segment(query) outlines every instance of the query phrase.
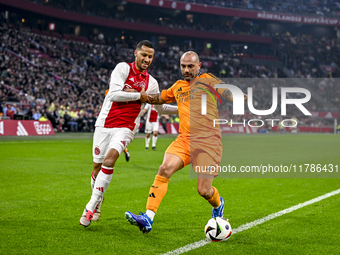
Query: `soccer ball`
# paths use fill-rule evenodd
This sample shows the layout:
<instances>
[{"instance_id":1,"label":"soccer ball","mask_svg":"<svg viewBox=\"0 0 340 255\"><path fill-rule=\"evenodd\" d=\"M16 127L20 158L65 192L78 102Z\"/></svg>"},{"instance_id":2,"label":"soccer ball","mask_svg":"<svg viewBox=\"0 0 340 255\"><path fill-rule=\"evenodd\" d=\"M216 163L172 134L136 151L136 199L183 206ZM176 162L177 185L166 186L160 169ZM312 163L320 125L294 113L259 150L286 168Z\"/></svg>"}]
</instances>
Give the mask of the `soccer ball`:
<instances>
[{"instance_id":1,"label":"soccer ball","mask_svg":"<svg viewBox=\"0 0 340 255\"><path fill-rule=\"evenodd\" d=\"M229 239L232 233L232 229L230 223L226 220L224 218L218 217L214 217L216 218L210 218L205 227L205 234L208 239L214 242L217 242Z\"/></svg>"}]
</instances>

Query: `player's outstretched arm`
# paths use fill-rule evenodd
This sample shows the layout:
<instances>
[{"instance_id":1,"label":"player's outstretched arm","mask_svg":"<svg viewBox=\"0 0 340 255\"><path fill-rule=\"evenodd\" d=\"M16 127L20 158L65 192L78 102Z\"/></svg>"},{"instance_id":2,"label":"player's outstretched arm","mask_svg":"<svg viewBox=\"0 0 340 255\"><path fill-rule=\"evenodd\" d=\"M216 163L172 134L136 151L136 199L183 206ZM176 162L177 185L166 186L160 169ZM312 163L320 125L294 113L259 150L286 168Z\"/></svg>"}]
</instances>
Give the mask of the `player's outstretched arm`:
<instances>
[{"instance_id":1,"label":"player's outstretched arm","mask_svg":"<svg viewBox=\"0 0 340 255\"><path fill-rule=\"evenodd\" d=\"M166 103L163 98L162 99L161 93L156 93L158 94L150 94L150 95L152 98L147 101L149 104L154 104L158 105L160 104L164 104Z\"/></svg>"},{"instance_id":2,"label":"player's outstretched arm","mask_svg":"<svg viewBox=\"0 0 340 255\"><path fill-rule=\"evenodd\" d=\"M147 100L152 98L151 96L146 93L144 88L140 91L142 92L137 92L136 90L132 89L126 89L122 91L109 91L107 94L107 96L110 101L123 102L134 101L139 100L143 103L145 103Z\"/></svg>"},{"instance_id":3,"label":"player's outstretched arm","mask_svg":"<svg viewBox=\"0 0 340 255\"><path fill-rule=\"evenodd\" d=\"M178 106L167 104L164 104L160 105L156 105L154 106L156 110L159 114L178 114Z\"/></svg>"},{"instance_id":4,"label":"player's outstretched arm","mask_svg":"<svg viewBox=\"0 0 340 255\"><path fill-rule=\"evenodd\" d=\"M149 104L154 104L154 106L156 110L159 114L178 114L178 107L173 105L167 104L166 105L166 101L162 98L162 93L159 93L155 94L151 94L149 95L153 98L148 101Z\"/></svg>"}]
</instances>

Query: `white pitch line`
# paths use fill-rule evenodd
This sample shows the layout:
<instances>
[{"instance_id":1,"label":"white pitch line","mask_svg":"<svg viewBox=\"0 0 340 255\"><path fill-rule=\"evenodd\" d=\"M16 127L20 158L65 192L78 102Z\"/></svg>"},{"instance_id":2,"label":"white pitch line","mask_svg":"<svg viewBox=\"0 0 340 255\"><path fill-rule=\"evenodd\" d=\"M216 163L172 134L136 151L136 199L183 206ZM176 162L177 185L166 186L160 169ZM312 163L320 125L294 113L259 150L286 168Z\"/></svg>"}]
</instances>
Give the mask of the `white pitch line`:
<instances>
[{"instance_id":1,"label":"white pitch line","mask_svg":"<svg viewBox=\"0 0 340 255\"><path fill-rule=\"evenodd\" d=\"M233 235L253 227L260 224L288 213L292 212L301 208L312 204L335 195L340 194L340 189L339 189L328 193L327 193L323 195L302 203L296 205L278 212L274 213L262 218L249 223L244 224L233 230ZM176 254L176 255L180 254L196 249L205 245L211 242L207 239L203 239L203 240L184 246L172 251L162 254L163 255L170 255Z\"/></svg>"}]
</instances>

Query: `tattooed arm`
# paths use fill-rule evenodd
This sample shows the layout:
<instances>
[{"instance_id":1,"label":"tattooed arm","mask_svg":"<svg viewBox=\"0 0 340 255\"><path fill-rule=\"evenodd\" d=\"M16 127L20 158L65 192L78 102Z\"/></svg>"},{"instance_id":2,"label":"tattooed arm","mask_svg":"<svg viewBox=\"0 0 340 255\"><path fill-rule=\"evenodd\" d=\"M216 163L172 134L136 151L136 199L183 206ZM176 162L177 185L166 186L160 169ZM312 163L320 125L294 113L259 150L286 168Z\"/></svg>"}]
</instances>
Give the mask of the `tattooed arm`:
<instances>
[{"instance_id":1,"label":"tattooed arm","mask_svg":"<svg viewBox=\"0 0 340 255\"><path fill-rule=\"evenodd\" d=\"M164 104L166 103L163 99L161 95L161 93L157 93L159 94L151 94L149 95L153 98L146 101L150 104L154 104L158 105L160 104Z\"/></svg>"},{"instance_id":2,"label":"tattooed arm","mask_svg":"<svg viewBox=\"0 0 340 255\"><path fill-rule=\"evenodd\" d=\"M161 93L157 93L159 94L151 94L152 99L149 99L148 102L150 104L154 104L155 106L155 108L159 114L178 114L178 107L173 105L166 104L165 100L162 98Z\"/></svg>"},{"instance_id":3,"label":"tattooed arm","mask_svg":"<svg viewBox=\"0 0 340 255\"><path fill-rule=\"evenodd\" d=\"M233 101L233 96L230 90L229 89L226 89L222 92L222 96L229 99L231 101Z\"/></svg>"},{"instance_id":4,"label":"tattooed arm","mask_svg":"<svg viewBox=\"0 0 340 255\"><path fill-rule=\"evenodd\" d=\"M233 101L233 96L230 90L228 89L224 89L221 95L226 98L227 98L231 101ZM245 94L244 95L244 101L247 101L248 96ZM220 92L220 89L218 89L218 92Z\"/></svg>"}]
</instances>

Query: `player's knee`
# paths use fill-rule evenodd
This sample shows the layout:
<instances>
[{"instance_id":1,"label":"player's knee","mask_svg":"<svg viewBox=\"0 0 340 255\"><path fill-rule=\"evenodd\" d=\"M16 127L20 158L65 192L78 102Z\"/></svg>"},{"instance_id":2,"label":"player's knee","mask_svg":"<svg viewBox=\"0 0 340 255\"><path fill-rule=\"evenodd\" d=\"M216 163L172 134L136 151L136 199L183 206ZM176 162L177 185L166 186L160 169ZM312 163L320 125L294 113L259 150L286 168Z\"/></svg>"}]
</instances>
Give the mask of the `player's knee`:
<instances>
[{"instance_id":1,"label":"player's knee","mask_svg":"<svg viewBox=\"0 0 340 255\"><path fill-rule=\"evenodd\" d=\"M110 149L108 153L106 155L104 159L102 164L107 167L114 167L115 163L119 156L119 154L117 150L115 149Z\"/></svg>"},{"instance_id":2,"label":"player's knee","mask_svg":"<svg viewBox=\"0 0 340 255\"><path fill-rule=\"evenodd\" d=\"M172 173L171 169L169 165L163 163L159 168L158 173L158 175L162 176L169 179L171 177Z\"/></svg>"},{"instance_id":3,"label":"player's knee","mask_svg":"<svg viewBox=\"0 0 340 255\"><path fill-rule=\"evenodd\" d=\"M107 167L114 167L114 165L116 161L116 159L112 158L105 158L102 164Z\"/></svg>"},{"instance_id":4,"label":"player's knee","mask_svg":"<svg viewBox=\"0 0 340 255\"><path fill-rule=\"evenodd\" d=\"M210 192L211 194L210 190L211 189L203 186L198 186L197 189L198 192L200 196L201 196L206 199L209 199L211 197Z\"/></svg>"}]
</instances>

